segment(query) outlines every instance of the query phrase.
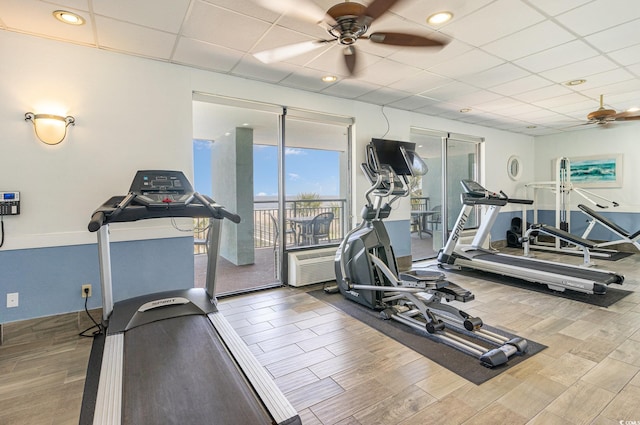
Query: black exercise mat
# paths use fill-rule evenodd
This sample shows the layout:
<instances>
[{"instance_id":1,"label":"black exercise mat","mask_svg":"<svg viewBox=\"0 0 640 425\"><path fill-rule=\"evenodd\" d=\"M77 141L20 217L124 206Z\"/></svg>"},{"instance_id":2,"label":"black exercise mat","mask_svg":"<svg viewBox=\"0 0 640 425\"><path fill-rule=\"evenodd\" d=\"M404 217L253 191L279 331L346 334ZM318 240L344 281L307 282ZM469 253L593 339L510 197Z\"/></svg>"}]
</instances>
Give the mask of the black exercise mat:
<instances>
[{"instance_id":1,"label":"black exercise mat","mask_svg":"<svg viewBox=\"0 0 640 425\"><path fill-rule=\"evenodd\" d=\"M523 356L515 355L505 364L493 368L489 368L482 365L479 360L439 341L425 331L423 332L393 320L384 320L380 318L379 312L368 308L355 302L345 299L340 293L328 294L321 290L316 290L308 293L316 298L333 306L430 359L474 384L479 385L529 358L547 347L528 339L528 352ZM484 324L484 328L493 332L512 338L517 336Z\"/></svg>"},{"instance_id":2,"label":"black exercise mat","mask_svg":"<svg viewBox=\"0 0 640 425\"><path fill-rule=\"evenodd\" d=\"M501 276L491 273L478 270L465 269L463 270L447 269L447 275L452 274L452 275L459 274L471 277L477 277L488 282L502 284L556 296L605 308L611 306L633 292L616 288L613 284L608 286L605 294L588 294L570 290L566 290L562 292L553 290L544 284L535 283L515 278L505 276ZM451 280L455 282L455 277Z\"/></svg>"},{"instance_id":3,"label":"black exercise mat","mask_svg":"<svg viewBox=\"0 0 640 425\"><path fill-rule=\"evenodd\" d=\"M91 425L93 422L100 373L105 337L104 333L94 336L91 352L88 363L80 415L79 425Z\"/></svg>"}]
</instances>

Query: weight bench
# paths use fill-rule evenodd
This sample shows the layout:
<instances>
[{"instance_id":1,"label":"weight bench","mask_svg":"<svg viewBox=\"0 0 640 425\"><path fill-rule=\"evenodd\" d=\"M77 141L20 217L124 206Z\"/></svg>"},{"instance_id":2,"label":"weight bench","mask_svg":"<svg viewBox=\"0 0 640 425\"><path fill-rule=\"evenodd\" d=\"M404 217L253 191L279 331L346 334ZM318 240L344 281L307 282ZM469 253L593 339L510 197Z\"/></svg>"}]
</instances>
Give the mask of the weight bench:
<instances>
[{"instance_id":1,"label":"weight bench","mask_svg":"<svg viewBox=\"0 0 640 425\"><path fill-rule=\"evenodd\" d=\"M529 243L532 236L538 233L543 233L547 235L552 236L571 244L582 250L583 254L583 266L588 267L595 265L591 261L591 257L590 250L596 248L597 244L593 241L575 235L556 227L545 224L533 224L527 231L523 239L524 256L531 256Z\"/></svg>"},{"instance_id":2,"label":"weight bench","mask_svg":"<svg viewBox=\"0 0 640 425\"><path fill-rule=\"evenodd\" d=\"M599 223L612 232L618 235L622 239L613 241L597 243L596 247L600 248L621 243L628 243L633 244L636 248L640 250L640 229L634 233L629 232L609 219L583 204L579 204L578 207L586 214L590 217L589 224L582 237L586 238L596 224Z\"/></svg>"}]
</instances>

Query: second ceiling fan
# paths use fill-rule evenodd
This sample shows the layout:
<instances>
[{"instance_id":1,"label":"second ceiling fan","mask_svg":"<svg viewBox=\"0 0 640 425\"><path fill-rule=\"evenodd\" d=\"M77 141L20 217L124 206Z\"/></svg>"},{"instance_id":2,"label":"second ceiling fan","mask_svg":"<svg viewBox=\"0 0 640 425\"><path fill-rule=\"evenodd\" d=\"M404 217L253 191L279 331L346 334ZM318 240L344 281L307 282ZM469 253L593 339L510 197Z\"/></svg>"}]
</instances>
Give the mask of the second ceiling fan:
<instances>
[{"instance_id":1,"label":"second ceiling fan","mask_svg":"<svg viewBox=\"0 0 640 425\"><path fill-rule=\"evenodd\" d=\"M309 52L329 43L338 43L344 46L344 59L349 75L353 75L356 69L357 59L355 44L358 39L365 39L375 43L397 46L420 47L432 47L439 48L447 45L445 41L414 34L395 32L375 32L369 35L365 35L372 22L387 12L398 0L374 0L367 6L354 2L348 1L334 5L325 12L310 0L253 0L257 3L268 9L307 20L325 27L331 38L304 42L285 46L260 52L253 54L256 58L265 63L271 63L285 60L304 53Z\"/></svg>"}]
</instances>

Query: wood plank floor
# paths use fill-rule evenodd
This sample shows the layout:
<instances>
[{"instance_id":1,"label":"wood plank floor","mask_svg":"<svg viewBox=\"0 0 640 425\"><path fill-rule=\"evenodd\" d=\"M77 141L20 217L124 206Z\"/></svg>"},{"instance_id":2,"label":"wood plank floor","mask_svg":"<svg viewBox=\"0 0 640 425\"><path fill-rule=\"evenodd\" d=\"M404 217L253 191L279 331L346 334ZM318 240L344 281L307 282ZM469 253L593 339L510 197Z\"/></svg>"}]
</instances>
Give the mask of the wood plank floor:
<instances>
[{"instance_id":1,"label":"wood plank floor","mask_svg":"<svg viewBox=\"0 0 640 425\"><path fill-rule=\"evenodd\" d=\"M476 300L465 305L465 310L481 317L487 323L547 345L548 349L479 386L473 384L314 298L301 289L281 288L222 300L219 307L299 412L305 425L332 424L350 425L395 424L603 424L640 423L640 253L615 262L600 261L599 266L625 274L626 280L622 288L635 292L607 309L488 282L465 276L451 279L476 293ZM38 324L31 329L19 329L4 337L10 342L0 348L0 424L77 424L91 340L77 337L78 320L62 319ZM581 259L540 253L545 258L561 258L566 262L580 265Z\"/></svg>"}]
</instances>

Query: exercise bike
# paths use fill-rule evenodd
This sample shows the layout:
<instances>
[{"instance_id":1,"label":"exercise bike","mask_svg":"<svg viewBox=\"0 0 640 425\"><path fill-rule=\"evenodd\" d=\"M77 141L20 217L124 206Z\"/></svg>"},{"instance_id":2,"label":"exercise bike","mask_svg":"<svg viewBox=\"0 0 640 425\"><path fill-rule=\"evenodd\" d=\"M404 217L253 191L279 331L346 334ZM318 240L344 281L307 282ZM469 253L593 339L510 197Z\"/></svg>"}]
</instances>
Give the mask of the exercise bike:
<instances>
[{"instance_id":1,"label":"exercise bike","mask_svg":"<svg viewBox=\"0 0 640 425\"><path fill-rule=\"evenodd\" d=\"M379 139L373 139L366 149L367 162L360 166L372 185L365 195L367 202L362 211L362 222L347 235L338 248L335 259L337 288L332 288L335 292L340 291L344 297L372 309L379 310L382 318L397 321L427 333L437 340L475 357L485 366L493 367L506 363L511 356L526 353L528 344L526 340L518 337L510 339L483 328L482 320L452 306L443 304L442 300L465 302L473 300L474 296L471 292L447 280L442 272L422 269L399 272L395 255L383 220L389 217L393 203L410 194L409 176L417 176L426 174L426 165L414 150L416 144ZM389 202L383 201L391 196Z\"/></svg>"}]
</instances>

